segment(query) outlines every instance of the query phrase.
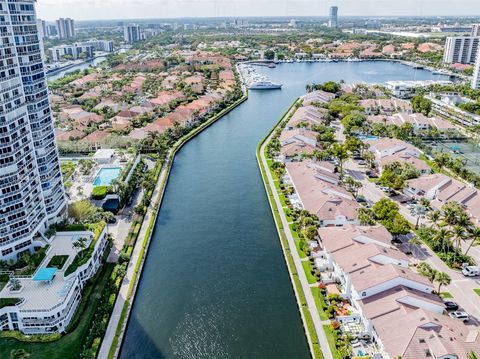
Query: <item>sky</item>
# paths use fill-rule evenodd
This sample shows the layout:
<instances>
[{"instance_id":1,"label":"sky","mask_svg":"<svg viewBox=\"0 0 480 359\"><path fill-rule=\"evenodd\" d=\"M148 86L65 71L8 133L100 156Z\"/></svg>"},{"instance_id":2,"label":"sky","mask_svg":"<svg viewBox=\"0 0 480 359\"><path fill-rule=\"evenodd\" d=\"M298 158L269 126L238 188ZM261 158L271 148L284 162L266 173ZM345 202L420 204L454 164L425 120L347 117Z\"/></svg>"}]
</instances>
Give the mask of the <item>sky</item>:
<instances>
[{"instance_id":1,"label":"sky","mask_svg":"<svg viewBox=\"0 0 480 359\"><path fill-rule=\"evenodd\" d=\"M422 16L437 15L480 15L480 0L37 0L38 17L47 20L53 20L60 17L70 17L77 20L115 19L169 18L192 17L236 17L259 16L326 16L330 6L335 5L339 6L339 16L389 16L412 15Z\"/></svg>"}]
</instances>

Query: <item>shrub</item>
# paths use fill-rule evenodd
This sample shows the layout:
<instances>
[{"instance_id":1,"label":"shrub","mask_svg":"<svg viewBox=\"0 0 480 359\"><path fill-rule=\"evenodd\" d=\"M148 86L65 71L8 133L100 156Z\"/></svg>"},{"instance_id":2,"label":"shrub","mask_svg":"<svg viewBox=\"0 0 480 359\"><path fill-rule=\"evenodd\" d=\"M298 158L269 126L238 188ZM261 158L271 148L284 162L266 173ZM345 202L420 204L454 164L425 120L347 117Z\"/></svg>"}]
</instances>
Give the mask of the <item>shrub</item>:
<instances>
[{"instance_id":1,"label":"shrub","mask_svg":"<svg viewBox=\"0 0 480 359\"><path fill-rule=\"evenodd\" d=\"M93 188L92 193L92 199L99 200L101 200L105 198L108 193L109 189L109 187L107 186L97 186Z\"/></svg>"}]
</instances>

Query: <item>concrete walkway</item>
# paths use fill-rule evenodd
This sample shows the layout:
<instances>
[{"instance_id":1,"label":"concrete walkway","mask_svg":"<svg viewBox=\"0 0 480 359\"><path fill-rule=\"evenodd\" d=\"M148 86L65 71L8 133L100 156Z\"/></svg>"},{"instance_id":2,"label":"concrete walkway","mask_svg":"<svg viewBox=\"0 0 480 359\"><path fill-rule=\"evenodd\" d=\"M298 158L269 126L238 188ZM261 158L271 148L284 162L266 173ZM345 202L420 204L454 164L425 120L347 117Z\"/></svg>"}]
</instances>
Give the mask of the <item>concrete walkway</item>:
<instances>
[{"instance_id":1,"label":"concrete walkway","mask_svg":"<svg viewBox=\"0 0 480 359\"><path fill-rule=\"evenodd\" d=\"M168 172L167 159L164 163L158 180L155 187L150 204L142 224L140 232L137 240L123 281L105 334L98 356L99 359L105 359L107 358L115 336L116 331L120 321L122 312L126 301L127 301L131 281L132 281L137 263L143 259L142 252L142 247L146 233L152 218L156 213L155 209L156 205L160 200L164 190L163 183L164 185ZM125 329L125 322L124 325L121 336L123 336L123 332ZM168 158L172 156L170 152ZM131 306L132 302L128 304Z\"/></svg>"},{"instance_id":2,"label":"concrete walkway","mask_svg":"<svg viewBox=\"0 0 480 359\"><path fill-rule=\"evenodd\" d=\"M321 349L325 359L333 359L332 353L329 346L323 327L323 323L319 315L312 292L302 265L302 261L297 251L294 239L290 230L284 232L285 233L288 243L298 275L306 300L308 309L311 315ZM277 208L279 208L279 214L284 228L287 229L289 228L286 216L282 209L282 205L274 184L274 181L269 169L267 161L264 155L264 150L274 133L274 131L264 143L263 143L260 149L260 155L262 163L266 171L269 185L272 190ZM311 345L310 336L309 335L308 338ZM295 108L292 109L294 112ZM292 282L293 287L295 287Z\"/></svg>"}]
</instances>

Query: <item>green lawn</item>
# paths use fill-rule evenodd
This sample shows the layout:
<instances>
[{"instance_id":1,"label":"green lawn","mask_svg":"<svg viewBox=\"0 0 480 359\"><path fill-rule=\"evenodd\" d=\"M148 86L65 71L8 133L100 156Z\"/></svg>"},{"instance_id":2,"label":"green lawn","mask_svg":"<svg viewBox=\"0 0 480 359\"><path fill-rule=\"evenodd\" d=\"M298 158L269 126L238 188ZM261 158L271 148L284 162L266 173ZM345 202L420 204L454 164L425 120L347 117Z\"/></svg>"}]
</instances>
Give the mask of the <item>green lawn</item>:
<instances>
[{"instance_id":1,"label":"green lawn","mask_svg":"<svg viewBox=\"0 0 480 359\"><path fill-rule=\"evenodd\" d=\"M327 320L329 319L327 314L324 312L322 304L324 303L324 300L320 292L320 289L316 287L315 288L311 288L311 289L316 305L321 320Z\"/></svg>"},{"instance_id":2,"label":"green lawn","mask_svg":"<svg viewBox=\"0 0 480 359\"><path fill-rule=\"evenodd\" d=\"M81 315L81 319L76 329L71 333L64 336L60 339L54 342L46 343L30 343L20 342L14 339L0 338L0 358L9 358L12 350L19 349L23 349L31 354L30 358L35 359L78 359L82 350L83 342L88 332L96 307L96 303L100 297L107 283L115 264L105 264L103 269L90 295L82 313L76 313Z\"/></svg>"},{"instance_id":3,"label":"green lawn","mask_svg":"<svg viewBox=\"0 0 480 359\"><path fill-rule=\"evenodd\" d=\"M312 275L310 271L311 269L311 265L309 261L302 261L302 265L304 269L309 284L312 284L317 282L317 279Z\"/></svg>"},{"instance_id":4,"label":"green lawn","mask_svg":"<svg viewBox=\"0 0 480 359\"><path fill-rule=\"evenodd\" d=\"M295 245L298 253L301 259L306 258L306 256L304 252L300 249L300 244L299 240L295 240Z\"/></svg>"},{"instance_id":5,"label":"green lawn","mask_svg":"<svg viewBox=\"0 0 480 359\"><path fill-rule=\"evenodd\" d=\"M476 294L480 296L480 288L475 288L477 289L473 289Z\"/></svg>"},{"instance_id":6,"label":"green lawn","mask_svg":"<svg viewBox=\"0 0 480 359\"><path fill-rule=\"evenodd\" d=\"M67 255L57 255L53 257L52 257L50 261L47 266L47 267L51 268L54 267L58 269L59 270L63 269L63 267L68 259L70 257Z\"/></svg>"},{"instance_id":7,"label":"green lawn","mask_svg":"<svg viewBox=\"0 0 480 359\"><path fill-rule=\"evenodd\" d=\"M453 298L453 295L451 293L447 292L442 292L438 295L443 299L446 299Z\"/></svg>"},{"instance_id":8,"label":"green lawn","mask_svg":"<svg viewBox=\"0 0 480 359\"><path fill-rule=\"evenodd\" d=\"M323 327L332 353L333 358L336 359L342 359L342 355L340 354L336 348L336 343L334 331L330 325L324 325Z\"/></svg>"}]
</instances>

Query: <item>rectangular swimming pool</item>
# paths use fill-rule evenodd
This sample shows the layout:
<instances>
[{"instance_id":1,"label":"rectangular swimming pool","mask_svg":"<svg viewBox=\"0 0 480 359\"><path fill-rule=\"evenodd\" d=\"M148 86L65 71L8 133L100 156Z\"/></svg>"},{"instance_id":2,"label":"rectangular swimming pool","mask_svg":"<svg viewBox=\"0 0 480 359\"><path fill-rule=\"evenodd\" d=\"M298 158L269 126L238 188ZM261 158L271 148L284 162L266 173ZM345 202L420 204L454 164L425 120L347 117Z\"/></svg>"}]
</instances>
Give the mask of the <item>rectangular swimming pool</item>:
<instances>
[{"instance_id":1,"label":"rectangular swimming pool","mask_svg":"<svg viewBox=\"0 0 480 359\"><path fill-rule=\"evenodd\" d=\"M108 186L116 179L120 176L121 171L121 167L114 167L112 168L101 168L97 174L97 175L93 183L94 186Z\"/></svg>"}]
</instances>

